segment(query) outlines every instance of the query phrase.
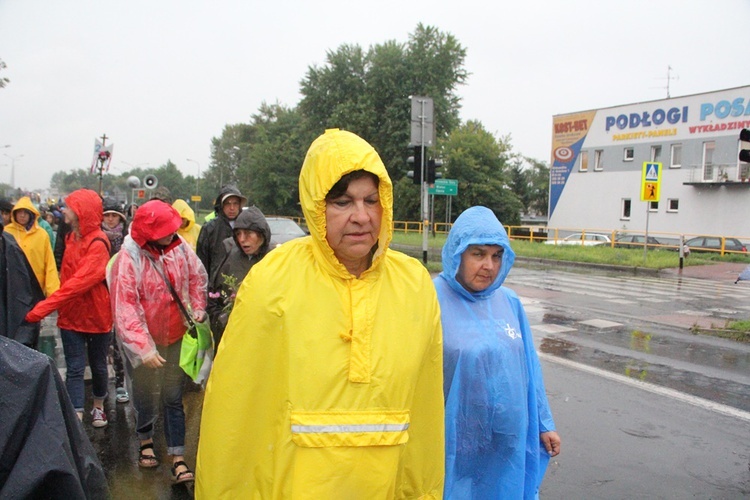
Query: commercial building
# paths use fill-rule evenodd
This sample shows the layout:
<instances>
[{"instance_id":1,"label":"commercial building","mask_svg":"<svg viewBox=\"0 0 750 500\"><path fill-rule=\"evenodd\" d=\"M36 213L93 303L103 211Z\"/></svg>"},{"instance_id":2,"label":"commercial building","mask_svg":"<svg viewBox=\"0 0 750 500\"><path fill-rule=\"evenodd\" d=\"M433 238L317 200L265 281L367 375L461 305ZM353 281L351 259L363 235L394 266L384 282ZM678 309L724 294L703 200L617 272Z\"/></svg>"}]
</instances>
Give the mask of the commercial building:
<instances>
[{"instance_id":1,"label":"commercial building","mask_svg":"<svg viewBox=\"0 0 750 500\"><path fill-rule=\"evenodd\" d=\"M548 228L590 228L644 232L648 220L649 232L738 236L750 241L750 164L738 161L740 130L750 127L750 85L731 89L554 116L550 183ZM656 171L658 179L650 184L644 182L644 162L659 162L662 166ZM644 185L650 189L644 198L652 201L641 201Z\"/></svg>"}]
</instances>

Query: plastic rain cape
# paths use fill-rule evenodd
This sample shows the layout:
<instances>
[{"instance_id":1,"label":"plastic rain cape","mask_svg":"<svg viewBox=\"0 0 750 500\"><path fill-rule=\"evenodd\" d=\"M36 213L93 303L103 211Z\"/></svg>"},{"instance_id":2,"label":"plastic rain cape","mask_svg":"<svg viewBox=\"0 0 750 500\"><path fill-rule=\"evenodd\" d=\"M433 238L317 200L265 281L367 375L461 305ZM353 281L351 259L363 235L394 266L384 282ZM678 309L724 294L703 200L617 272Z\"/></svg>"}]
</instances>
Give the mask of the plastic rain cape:
<instances>
[{"instance_id":1,"label":"plastic rain cape","mask_svg":"<svg viewBox=\"0 0 750 500\"><path fill-rule=\"evenodd\" d=\"M539 440L539 433L555 429L545 393L540 366L533 344L532 334L521 302L515 292L501 286L511 268L515 257L504 229L492 212L484 207L472 207L464 212L456 221L443 248L443 272L434 280L439 298L444 335L444 390L446 405L446 464L445 499L535 498L550 457ZM455 280L462 254L471 244L494 244L504 247L503 260L499 274L491 286L481 292L471 293Z\"/></svg>"}]
</instances>

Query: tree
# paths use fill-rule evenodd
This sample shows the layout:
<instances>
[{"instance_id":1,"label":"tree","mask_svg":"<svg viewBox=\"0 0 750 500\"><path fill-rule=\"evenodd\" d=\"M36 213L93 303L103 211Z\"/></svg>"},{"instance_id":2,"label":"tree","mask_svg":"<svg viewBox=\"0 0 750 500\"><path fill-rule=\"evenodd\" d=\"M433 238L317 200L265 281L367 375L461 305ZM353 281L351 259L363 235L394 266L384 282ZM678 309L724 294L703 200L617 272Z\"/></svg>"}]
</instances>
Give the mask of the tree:
<instances>
[{"instance_id":1,"label":"tree","mask_svg":"<svg viewBox=\"0 0 750 500\"><path fill-rule=\"evenodd\" d=\"M477 205L482 205L491 209L503 224L515 225L520 223L520 214L523 206L518 197L509 187L511 179L507 163L511 148L509 137L496 138L484 129L480 122L469 121L452 132L442 145L441 149L445 163L445 177L458 180L458 194L453 201L453 213L457 215L467 208ZM440 220L441 206L436 206L436 220Z\"/></svg>"},{"instance_id":2,"label":"tree","mask_svg":"<svg viewBox=\"0 0 750 500\"><path fill-rule=\"evenodd\" d=\"M372 144L379 153L394 183L406 175L406 159L409 155L410 125L410 95L425 95L433 98L437 138L444 137L459 123L460 100L455 91L458 86L464 83L468 75L463 67L466 51L452 35L443 33L435 28L419 24L405 45L392 41L371 47L366 53L358 46L344 45L334 52L328 52L325 65L321 67L310 67L301 84L302 99L298 106L310 128L320 134L326 128L339 127L356 133Z\"/></svg>"},{"instance_id":3,"label":"tree","mask_svg":"<svg viewBox=\"0 0 750 500\"><path fill-rule=\"evenodd\" d=\"M240 166L241 189L247 194L251 201L267 214L303 215L299 204L298 180L301 167L308 147L317 135L306 126L303 118L299 111L278 104L268 105L264 103L257 114L253 115L251 128L254 140L252 144L241 146L246 155Z\"/></svg>"}]
</instances>

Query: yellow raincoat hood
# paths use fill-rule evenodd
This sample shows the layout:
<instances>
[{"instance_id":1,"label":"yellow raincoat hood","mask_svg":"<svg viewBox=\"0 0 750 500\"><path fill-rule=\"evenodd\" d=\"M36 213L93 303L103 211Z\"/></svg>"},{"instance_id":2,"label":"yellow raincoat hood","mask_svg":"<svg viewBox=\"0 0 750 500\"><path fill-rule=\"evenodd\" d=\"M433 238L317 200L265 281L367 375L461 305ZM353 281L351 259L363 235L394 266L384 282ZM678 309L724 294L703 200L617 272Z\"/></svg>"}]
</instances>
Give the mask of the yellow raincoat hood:
<instances>
[{"instance_id":1,"label":"yellow raincoat hood","mask_svg":"<svg viewBox=\"0 0 750 500\"><path fill-rule=\"evenodd\" d=\"M444 438L442 372L442 336L439 308L429 274L417 260L388 248L392 229L392 184L377 153L364 140L348 132L331 129L311 144L299 177L300 199L311 236L295 239L275 249L251 269L240 288L209 379L203 409L197 467L196 498L354 498L361 499L442 498L444 467ZM378 176L382 214L381 231L371 267L356 278L338 261L326 240L325 195L344 174L363 169Z\"/></svg>"},{"instance_id":2,"label":"yellow raincoat hood","mask_svg":"<svg viewBox=\"0 0 750 500\"><path fill-rule=\"evenodd\" d=\"M179 228L177 232L191 247L194 251L196 249L197 239L200 232L201 226L196 224L194 211L190 207L187 202L181 199L176 199L172 206L179 214L182 219L188 220L188 225L184 228Z\"/></svg>"},{"instance_id":3,"label":"yellow raincoat hood","mask_svg":"<svg viewBox=\"0 0 750 500\"><path fill-rule=\"evenodd\" d=\"M325 197L335 183L345 175L356 170L364 170L379 177L379 195L382 208L382 216L378 247L374 255L371 269L377 267L392 238L393 203L393 193L392 184L385 167L379 156L372 146L354 134L336 129L329 129L313 143L309 149L300 174L299 184L300 200L314 246L316 258L330 266L331 271L345 278L353 277L336 258L326 239Z\"/></svg>"}]
</instances>

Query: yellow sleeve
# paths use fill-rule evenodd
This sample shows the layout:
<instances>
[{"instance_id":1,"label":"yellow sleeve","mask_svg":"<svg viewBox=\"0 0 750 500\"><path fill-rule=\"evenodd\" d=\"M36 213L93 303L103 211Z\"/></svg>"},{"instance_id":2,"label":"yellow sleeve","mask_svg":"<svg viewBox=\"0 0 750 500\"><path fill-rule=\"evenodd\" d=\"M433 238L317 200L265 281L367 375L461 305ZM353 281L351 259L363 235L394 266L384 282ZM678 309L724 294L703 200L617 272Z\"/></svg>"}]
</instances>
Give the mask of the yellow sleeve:
<instances>
[{"instance_id":1,"label":"yellow sleeve","mask_svg":"<svg viewBox=\"0 0 750 500\"><path fill-rule=\"evenodd\" d=\"M400 498L418 498L443 499L445 464L444 460L445 450L443 378L443 358L442 331L439 308L435 291L427 272L423 290L425 291L421 303L425 306L424 318L430 318L426 327L430 330L425 334L431 334L431 343L425 354L416 388L411 410L411 423L409 431L409 441L406 451L406 465L404 473L408 476L400 483L404 486ZM413 486L418 491L409 491Z\"/></svg>"},{"instance_id":2,"label":"yellow sleeve","mask_svg":"<svg viewBox=\"0 0 750 500\"><path fill-rule=\"evenodd\" d=\"M273 304L273 287L263 283L274 283L273 279L259 278L251 271L241 286L228 324L221 341L207 386L203 408L197 463L196 498L271 498L275 448L282 425L280 419L287 396L287 361L283 355L287 342L285 333L280 331L281 318Z\"/></svg>"},{"instance_id":3,"label":"yellow sleeve","mask_svg":"<svg viewBox=\"0 0 750 500\"><path fill-rule=\"evenodd\" d=\"M45 296L48 297L57 291L60 287L60 282L53 251L50 245L46 245L44 256L45 262L44 264L45 268L45 281L44 288ZM47 237L47 238L49 242L49 237Z\"/></svg>"}]
</instances>

